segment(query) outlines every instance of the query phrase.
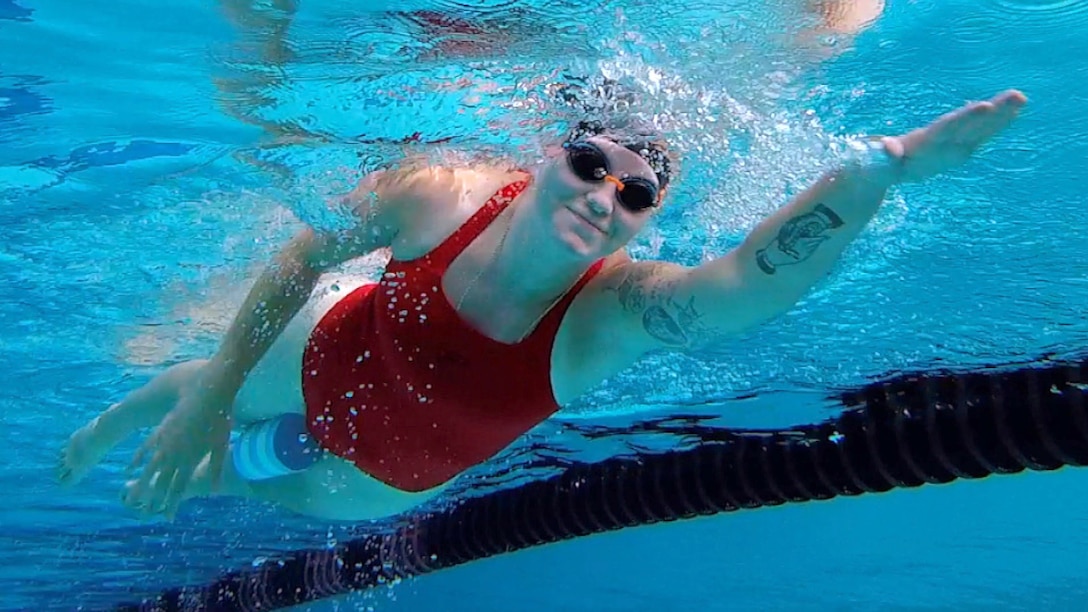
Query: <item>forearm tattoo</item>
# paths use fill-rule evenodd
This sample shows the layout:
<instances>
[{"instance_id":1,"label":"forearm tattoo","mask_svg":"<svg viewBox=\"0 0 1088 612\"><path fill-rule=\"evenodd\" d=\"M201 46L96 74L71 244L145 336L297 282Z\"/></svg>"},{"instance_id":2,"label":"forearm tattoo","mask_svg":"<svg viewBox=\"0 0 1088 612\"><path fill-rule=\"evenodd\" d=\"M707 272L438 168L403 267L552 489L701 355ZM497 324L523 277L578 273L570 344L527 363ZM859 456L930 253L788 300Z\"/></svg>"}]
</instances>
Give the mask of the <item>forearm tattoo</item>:
<instances>
[{"instance_id":1,"label":"forearm tattoo","mask_svg":"<svg viewBox=\"0 0 1088 612\"><path fill-rule=\"evenodd\" d=\"M761 270L768 275L775 274L779 267L800 263L810 258L821 244L830 238L829 231L841 227L845 222L832 210L820 202L812 211L798 215L788 220L781 228L771 244L756 252L756 261Z\"/></svg>"},{"instance_id":2,"label":"forearm tattoo","mask_svg":"<svg viewBox=\"0 0 1088 612\"><path fill-rule=\"evenodd\" d=\"M676 296L678 282L660 273L667 267L663 264L649 264L638 266L632 266L632 270L616 284L608 288L616 292L620 303L627 312L641 316L643 327L650 336L668 346L679 347L688 347L707 338L711 331L711 327L698 307L692 295L685 300Z\"/></svg>"}]
</instances>

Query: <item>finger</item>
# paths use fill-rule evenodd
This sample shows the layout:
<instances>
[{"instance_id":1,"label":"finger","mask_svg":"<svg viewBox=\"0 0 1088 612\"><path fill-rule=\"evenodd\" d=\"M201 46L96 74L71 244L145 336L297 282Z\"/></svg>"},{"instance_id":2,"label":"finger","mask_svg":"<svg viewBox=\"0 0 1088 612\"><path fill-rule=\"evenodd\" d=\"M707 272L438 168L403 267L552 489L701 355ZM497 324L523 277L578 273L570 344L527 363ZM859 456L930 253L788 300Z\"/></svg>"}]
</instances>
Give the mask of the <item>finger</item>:
<instances>
[{"instance_id":1,"label":"finger","mask_svg":"<svg viewBox=\"0 0 1088 612\"><path fill-rule=\"evenodd\" d=\"M995 108L988 116L980 118L972 127L972 131L969 137L978 147L1009 127L1016 118L1019 112L1019 106L1006 105L1000 108Z\"/></svg>"},{"instance_id":2,"label":"finger","mask_svg":"<svg viewBox=\"0 0 1088 612\"><path fill-rule=\"evenodd\" d=\"M1027 98L1020 90L1011 89L1000 93L993 97L990 102L999 108L1006 107L1020 108L1027 103Z\"/></svg>"},{"instance_id":3,"label":"finger","mask_svg":"<svg viewBox=\"0 0 1088 612\"><path fill-rule=\"evenodd\" d=\"M971 105L965 108L962 116L958 118L946 127L947 138L946 142L954 143L972 152L980 146L1008 127L1015 118L1019 107L1011 105L998 106L988 101Z\"/></svg>"},{"instance_id":4,"label":"finger","mask_svg":"<svg viewBox=\"0 0 1088 612\"><path fill-rule=\"evenodd\" d=\"M221 484L223 467L226 454L226 446L219 445L211 451L208 467L210 480L211 490L217 493Z\"/></svg>"},{"instance_id":5,"label":"finger","mask_svg":"<svg viewBox=\"0 0 1088 612\"><path fill-rule=\"evenodd\" d=\"M989 124L1009 121L1017 116L1026 102L1026 98L1018 92L1015 91L997 96L989 101L985 103L987 112L980 115L979 120Z\"/></svg>"},{"instance_id":6,"label":"finger","mask_svg":"<svg viewBox=\"0 0 1088 612\"><path fill-rule=\"evenodd\" d=\"M959 139L977 130L977 122L988 122L996 112L1011 111L1015 114L1027 101L1026 96L1017 90L1008 90L994 96L989 100L972 103L944 115L937 120L936 124L943 124L942 132L953 139Z\"/></svg>"},{"instance_id":7,"label":"finger","mask_svg":"<svg viewBox=\"0 0 1088 612\"><path fill-rule=\"evenodd\" d=\"M176 481L183 480L181 469L175 468L172 470L161 472L153 482L147 496L146 500L145 513L150 514L160 512L167 504L169 493L172 489Z\"/></svg>"},{"instance_id":8,"label":"finger","mask_svg":"<svg viewBox=\"0 0 1088 612\"><path fill-rule=\"evenodd\" d=\"M191 480L191 473L183 469L178 469L169 480L162 483L160 487L161 495L155 500L154 511L168 516L176 513L177 508L180 504L181 499L184 492Z\"/></svg>"},{"instance_id":9,"label":"finger","mask_svg":"<svg viewBox=\"0 0 1088 612\"><path fill-rule=\"evenodd\" d=\"M67 461L67 448L63 448L58 452L56 472L55 476L59 481L63 483L70 477L72 470Z\"/></svg>"},{"instance_id":10,"label":"finger","mask_svg":"<svg viewBox=\"0 0 1088 612\"><path fill-rule=\"evenodd\" d=\"M136 480L128 480L123 486L121 490L120 497L121 502L124 506L135 509L136 507L135 502L134 504L133 490L136 484Z\"/></svg>"},{"instance_id":11,"label":"finger","mask_svg":"<svg viewBox=\"0 0 1088 612\"><path fill-rule=\"evenodd\" d=\"M180 469L177 473L165 495L162 505L163 512L168 515L175 514L181 502L184 498L184 494L192 481L194 469L187 467L184 469Z\"/></svg>"},{"instance_id":12,"label":"finger","mask_svg":"<svg viewBox=\"0 0 1088 612\"><path fill-rule=\"evenodd\" d=\"M145 504L149 501L154 492L154 487L161 473L172 473L175 468L172 461L170 461L168 456L160 448L151 460L143 469L132 490L131 495L135 497L134 502Z\"/></svg>"},{"instance_id":13,"label":"finger","mask_svg":"<svg viewBox=\"0 0 1088 612\"><path fill-rule=\"evenodd\" d=\"M972 103L952 113L947 124L943 130L946 139L955 142L962 142L972 140L979 127L989 120L996 108L990 101Z\"/></svg>"},{"instance_id":14,"label":"finger","mask_svg":"<svg viewBox=\"0 0 1088 612\"><path fill-rule=\"evenodd\" d=\"M1013 90L998 98L994 102L998 109L998 114L1004 121L1004 125L1006 126L1018 117L1019 114L1027 102L1027 98L1020 92Z\"/></svg>"},{"instance_id":15,"label":"finger","mask_svg":"<svg viewBox=\"0 0 1088 612\"><path fill-rule=\"evenodd\" d=\"M968 122L973 127L979 127L988 132L992 130L997 131L1007 126L1018 114L1020 110L1027 102L1027 97L1017 90L1008 90L993 97L989 100L973 106L973 111Z\"/></svg>"},{"instance_id":16,"label":"finger","mask_svg":"<svg viewBox=\"0 0 1088 612\"><path fill-rule=\"evenodd\" d=\"M162 509L163 514L172 520L176 515L180 505L184 498L184 493L191 482L191 476L186 476L180 472L172 485Z\"/></svg>"},{"instance_id":17,"label":"finger","mask_svg":"<svg viewBox=\"0 0 1088 612\"><path fill-rule=\"evenodd\" d=\"M126 475L131 475L143 465L149 456L153 456L153 453L156 449L158 442L158 432L151 435L137 450L125 471Z\"/></svg>"},{"instance_id":18,"label":"finger","mask_svg":"<svg viewBox=\"0 0 1088 612\"><path fill-rule=\"evenodd\" d=\"M126 482L122 491L121 499L123 504L133 510L141 511L145 504L142 494L138 488L140 483L138 479L131 479ZM155 476L151 478L154 480Z\"/></svg>"}]
</instances>

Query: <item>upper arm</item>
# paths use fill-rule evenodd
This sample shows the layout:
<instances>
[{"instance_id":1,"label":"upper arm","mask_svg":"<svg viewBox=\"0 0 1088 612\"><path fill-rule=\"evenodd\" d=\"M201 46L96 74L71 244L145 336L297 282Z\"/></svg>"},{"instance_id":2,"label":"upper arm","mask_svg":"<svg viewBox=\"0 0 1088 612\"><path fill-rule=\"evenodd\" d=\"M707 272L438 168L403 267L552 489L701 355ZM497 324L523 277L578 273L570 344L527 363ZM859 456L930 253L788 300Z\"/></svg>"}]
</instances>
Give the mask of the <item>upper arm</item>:
<instances>
[{"instance_id":1,"label":"upper arm","mask_svg":"<svg viewBox=\"0 0 1088 612\"><path fill-rule=\"evenodd\" d=\"M577 317L580 336L590 341L593 347L615 347L616 359L632 361L647 352L659 349L686 350L737 334L758 322L758 309L745 302L739 276L729 272L728 260L722 259L712 268L705 266L694 268L663 262L631 262L621 264L601 272L579 298Z\"/></svg>"},{"instance_id":2,"label":"upper arm","mask_svg":"<svg viewBox=\"0 0 1088 612\"><path fill-rule=\"evenodd\" d=\"M336 229L322 229L308 228L297 239L305 251L307 261L319 269L326 269L383 248L391 247L410 215L426 203L434 192L434 173L426 168L407 168L398 170L381 170L373 172L364 177L352 191L342 198L341 204L349 221Z\"/></svg>"}]
</instances>

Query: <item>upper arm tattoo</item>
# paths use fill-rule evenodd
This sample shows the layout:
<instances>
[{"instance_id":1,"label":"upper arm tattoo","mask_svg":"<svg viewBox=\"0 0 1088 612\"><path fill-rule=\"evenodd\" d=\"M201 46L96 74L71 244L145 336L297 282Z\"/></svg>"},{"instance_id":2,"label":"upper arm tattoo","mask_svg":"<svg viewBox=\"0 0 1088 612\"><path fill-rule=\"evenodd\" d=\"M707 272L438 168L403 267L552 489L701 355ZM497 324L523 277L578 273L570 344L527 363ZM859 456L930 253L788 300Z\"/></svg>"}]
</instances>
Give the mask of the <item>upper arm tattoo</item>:
<instances>
[{"instance_id":1,"label":"upper arm tattoo","mask_svg":"<svg viewBox=\"0 0 1088 612\"><path fill-rule=\"evenodd\" d=\"M696 342L706 339L713 330L705 318L702 306L697 304L694 296L681 297L677 295L678 281L674 276L665 274L666 264L654 263L652 264L631 266L624 276L608 286L607 290L615 292L624 310L633 314L640 315L643 328L649 335L667 346L681 348L693 346Z\"/></svg>"},{"instance_id":2,"label":"upper arm tattoo","mask_svg":"<svg viewBox=\"0 0 1088 612\"><path fill-rule=\"evenodd\" d=\"M828 231L841 227L844 223L840 216L824 204L820 203L811 211L797 215L784 223L773 241L766 247L756 252L756 263L763 272L769 275L774 274L778 267L800 263L812 256L820 244L829 239Z\"/></svg>"}]
</instances>

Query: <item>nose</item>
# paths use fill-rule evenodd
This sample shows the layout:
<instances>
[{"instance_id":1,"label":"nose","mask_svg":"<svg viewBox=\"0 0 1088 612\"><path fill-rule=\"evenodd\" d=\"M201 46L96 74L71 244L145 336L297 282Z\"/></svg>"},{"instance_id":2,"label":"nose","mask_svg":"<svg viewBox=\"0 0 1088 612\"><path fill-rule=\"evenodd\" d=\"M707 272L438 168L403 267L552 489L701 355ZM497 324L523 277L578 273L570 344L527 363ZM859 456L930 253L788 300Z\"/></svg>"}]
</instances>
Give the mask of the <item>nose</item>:
<instances>
[{"instance_id":1,"label":"nose","mask_svg":"<svg viewBox=\"0 0 1088 612\"><path fill-rule=\"evenodd\" d=\"M616 186L608 181L604 181L599 187L588 194L587 201L591 212L596 215L600 216L604 216L610 213L616 199Z\"/></svg>"}]
</instances>

